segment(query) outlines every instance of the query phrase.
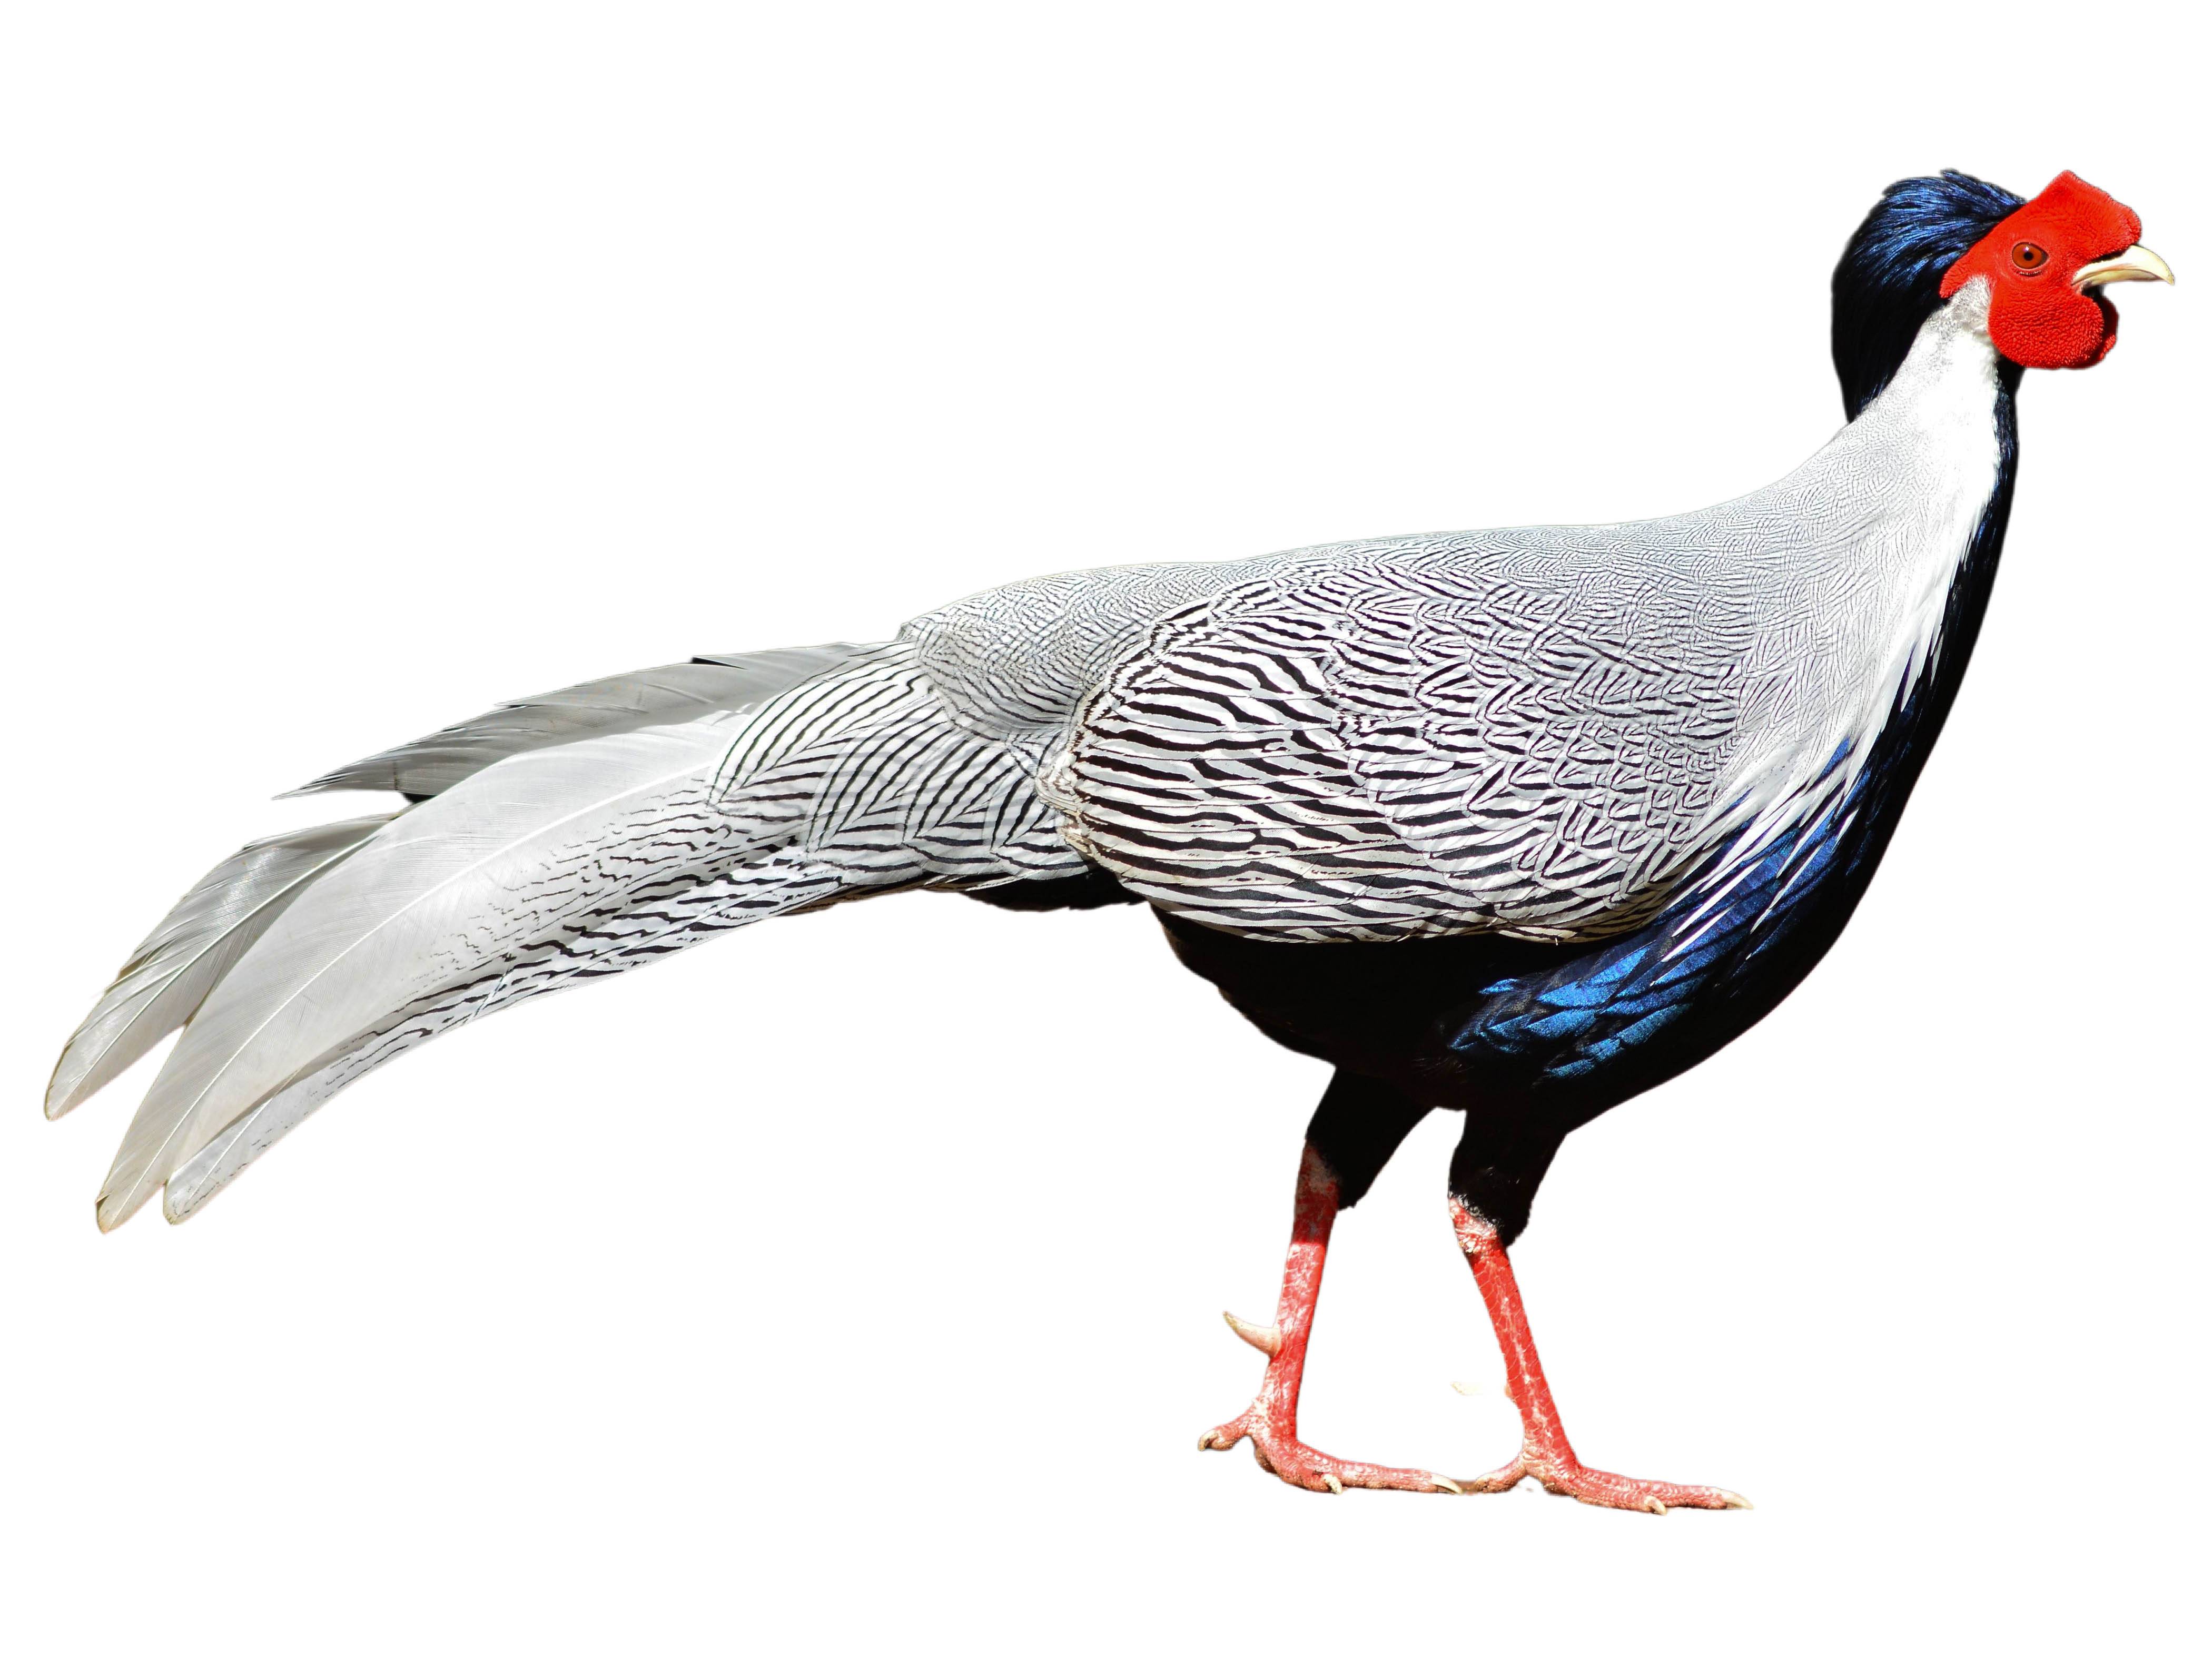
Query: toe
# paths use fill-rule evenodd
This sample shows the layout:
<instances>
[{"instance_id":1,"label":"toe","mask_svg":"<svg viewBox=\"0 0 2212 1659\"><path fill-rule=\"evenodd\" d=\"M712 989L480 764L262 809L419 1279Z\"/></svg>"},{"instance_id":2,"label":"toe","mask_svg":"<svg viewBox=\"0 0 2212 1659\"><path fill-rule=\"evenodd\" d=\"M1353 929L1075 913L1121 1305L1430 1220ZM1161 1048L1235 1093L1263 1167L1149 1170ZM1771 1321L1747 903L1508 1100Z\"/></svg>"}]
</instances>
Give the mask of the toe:
<instances>
[{"instance_id":1,"label":"toe","mask_svg":"<svg viewBox=\"0 0 2212 1659\"><path fill-rule=\"evenodd\" d=\"M1245 1419L1240 1418L1207 1430L1199 1437L1198 1449L1201 1450L1228 1450L1243 1440L1249 1431L1249 1425Z\"/></svg>"},{"instance_id":2,"label":"toe","mask_svg":"<svg viewBox=\"0 0 2212 1659\"><path fill-rule=\"evenodd\" d=\"M1740 1495L1716 1487L1695 1486L1628 1478L1601 1471L1578 1468L1545 1480L1551 1489L1595 1505L1638 1510L1660 1516L1677 1508L1714 1510L1751 1507Z\"/></svg>"}]
</instances>

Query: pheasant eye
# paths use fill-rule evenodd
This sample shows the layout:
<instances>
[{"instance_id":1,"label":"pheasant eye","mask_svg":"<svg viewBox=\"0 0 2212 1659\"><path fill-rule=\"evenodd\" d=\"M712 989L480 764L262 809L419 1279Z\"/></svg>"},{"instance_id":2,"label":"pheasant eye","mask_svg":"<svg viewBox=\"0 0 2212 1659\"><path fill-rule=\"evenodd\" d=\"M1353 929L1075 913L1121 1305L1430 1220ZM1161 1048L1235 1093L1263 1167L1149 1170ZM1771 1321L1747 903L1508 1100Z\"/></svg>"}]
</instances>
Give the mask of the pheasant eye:
<instances>
[{"instance_id":1,"label":"pheasant eye","mask_svg":"<svg viewBox=\"0 0 2212 1659\"><path fill-rule=\"evenodd\" d=\"M2026 240L2014 244L2011 255L2013 262L2017 268L2024 271L2033 271L2046 266L2050 257L2046 250L2039 245Z\"/></svg>"}]
</instances>

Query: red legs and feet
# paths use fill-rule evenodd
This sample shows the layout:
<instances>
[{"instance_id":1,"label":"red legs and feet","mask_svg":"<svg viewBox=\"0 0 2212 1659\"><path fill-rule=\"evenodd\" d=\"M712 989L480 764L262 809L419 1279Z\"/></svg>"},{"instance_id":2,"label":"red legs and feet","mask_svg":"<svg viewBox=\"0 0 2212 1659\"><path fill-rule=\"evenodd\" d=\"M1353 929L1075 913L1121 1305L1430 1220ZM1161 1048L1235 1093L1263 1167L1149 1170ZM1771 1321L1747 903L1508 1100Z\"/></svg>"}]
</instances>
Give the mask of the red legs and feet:
<instances>
[{"instance_id":1,"label":"red legs and feet","mask_svg":"<svg viewBox=\"0 0 2212 1659\"><path fill-rule=\"evenodd\" d=\"M1508 1394L1521 1413L1523 1427L1523 1446L1516 1459L1480 1480L1462 1483L1468 1491L1502 1492L1532 1476L1550 1491L1598 1505L1662 1513L1670 1508L1749 1508L1747 1499L1722 1488L1637 1480L1587 1468L1579 1462L1566 1437L1541 1367L1507 1253L1496 1229L1454 1197L1450 1208L1455 1236L1468 1258L1493 1325L1505 1361Z\"/></svg>"},{"instance_id":2,"label":"red legs and feet","mask_svg":"<svg viewBox=\"0 0 2212 1659\"><path fill-rule=\"evenodd\" d=\"M1226 1449L1249 1437L1260 1465L1295 1486L1339 1492L1348 1487L1458 1492L1461 1487L1431 1473L1348 1462L1318 1453L1297 1439L1297 1410L1304 1366L1329 1239L1339 1206L1339 1178L1311 1144L1306 1145L1300 1166L1292 1233L1274 1327L1258 1327L1224 1314L1237 1334L1270 1357L1260 1391L1245 1413L1200 1437L1200 1449Z\"/></svg>"}]
</instances>

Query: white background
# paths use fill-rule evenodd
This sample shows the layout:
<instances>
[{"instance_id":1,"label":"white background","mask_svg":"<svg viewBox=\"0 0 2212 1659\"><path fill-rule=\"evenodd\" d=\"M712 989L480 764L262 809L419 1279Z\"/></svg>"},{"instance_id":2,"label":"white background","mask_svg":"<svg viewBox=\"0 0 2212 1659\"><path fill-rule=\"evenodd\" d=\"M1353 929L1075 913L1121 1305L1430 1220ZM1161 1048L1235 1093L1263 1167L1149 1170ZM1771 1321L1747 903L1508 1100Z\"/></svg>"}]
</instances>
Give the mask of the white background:
<instances>
[{"instance_id":1,"label":"white background","mask_svg":"<svg viewBox=\"0 0 2212 1659\"><path fill-rule=\"evenodd\" d=\"M2154 9L1844 9L1499 20L1476 8L1134 6L21 8L0 41L9 893L0 1219L0 1623L15 1653L1233 1651L2172 1651L2200 1595L2204 1547L2203 538L2205 222L2195 58ZM1594 1464L1742 1489L1757 1510L1650 1519L1541 1498L1309 1497L1194 1443L1246 1400L1261 1369L1218 1314L1270 1315L1301 1129L1323 1072L1267 1044L1176 966L1141 911L1023 917L941 896L860 906L766 930L476 1028L369 1079L190 1225L94 1233L90 1202L148 1069L56 1126L37 1114L52 1057L125 952L204 867L249 836L369 805L266 799L327 767L518 694L701 652L885 635L912 612L1000 580L1104 562L1234 556L1358 534L1668 513L1761 485L1834 429L1826 285L1844 238L1885 182L1949 164L2032 192L2068 166L2135 205L2184 286L2124 290L2121 347L2095 374L2033 376L2007 568L1958 713L1856 927L1794 1000L1714 1062L1572 1138L1516 1257L1570 1429ZM1342 1226L1315 1350L1305 1426L1326 1450L1473 1474L1512 1449L1510 1407L1447 1388L1501 1370L1441 1208L1453 1123L1436 1120Z\"/></svg>"}]
</instances>

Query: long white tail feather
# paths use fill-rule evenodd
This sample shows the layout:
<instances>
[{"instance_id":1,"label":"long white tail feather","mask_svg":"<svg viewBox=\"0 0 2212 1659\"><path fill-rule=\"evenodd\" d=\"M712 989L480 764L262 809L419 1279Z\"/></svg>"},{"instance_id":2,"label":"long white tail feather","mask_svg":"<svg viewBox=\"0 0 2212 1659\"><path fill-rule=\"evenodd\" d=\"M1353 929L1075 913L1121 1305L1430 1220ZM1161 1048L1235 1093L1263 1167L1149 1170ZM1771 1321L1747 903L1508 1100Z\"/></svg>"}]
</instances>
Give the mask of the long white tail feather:
<instances>
[{"instance_id":1,"label":"long white tail feather","mask_svg":"<svg viewBox=\"0 0 2212 1659\"><path fill-rule=\"evenodd\" d=\"M420 799L440 793L475 772L513 754L649 726L682 723L719 710L735 711L759 704L807 678L840 666L857 653L858 647L836 644L710 657L615 676L500 704L487 713L331 771L289 793L295 796L339 790L392 790Z\"/></svg>"},{"instance_id":2,"label":"long white tail feather","mask_svg":"<svg viewBox=\"0 0 2212 1659\"><path fill-rule=\"evenodd\" d=\"M514 756L402 817L295 903L213 989L155 1080L120 1147L100 1202L104 1226L123 1220L216 1132L290 1081L301 1067L374 1029L382 1018L452 977L452 969L557 923L562 912L605 878L608 855L618 878L626 843L653 837L711 838L714 826L694 775L720 751L718 732L659 727ZM672 798L693 781L693 820L685 823Z\"/></svg>"},{"instance_id":3,"label":"long white tail feather","mask_svg":"<svg viewBox=\"0 0 2212 1659\"><path fill-rule=\"evenodd\" d=\"M57 1118L105 1086L191 1017L217 981L307 884L364 842L395 815L385 813L289 832L251 843L217 865L187 893L131 956L116 979L67 1043L50 1081L44 1105L47 1117Z\"/></svg>"},{"instance_id":4,"label":"long white tail feather","mask_svg":"<svg viewBox=\"0 0 2212 1659\"><path fill-rule=\"evenodd\" d=\"M188 1214L345 1084L432 1036L530 995L636 965L748 921L904 886L978 886L1082 870L1033 787L1034 758L956 726L903 645L857 652L846 665L743 712L600 736L508 756L401 815L300 896L216 984L155 1083L121 1146L98 1206L104 1229L123 1221L167 1182L171 1218Z\"/></svg>"},{"instance_id":5,"label":"long white tail feather","mask_svg":"<svg viewBox=\"0 0 2212 1659\"><path fill-rule=\"evenodd\" d=\"M632 894L633 909L539 946L465 982L440 988L341 1048L309 1063L287 1085L224 1127L167 1176L162 1212L171 1222L182 1221L222 1189L238 1173L343 1088L424 1041L528 998L643 964L734 927L855 896L845 890L834 872L777 858L705 880L688 881L680 873L658 895Z\"/></svg>"}]
</instances>

